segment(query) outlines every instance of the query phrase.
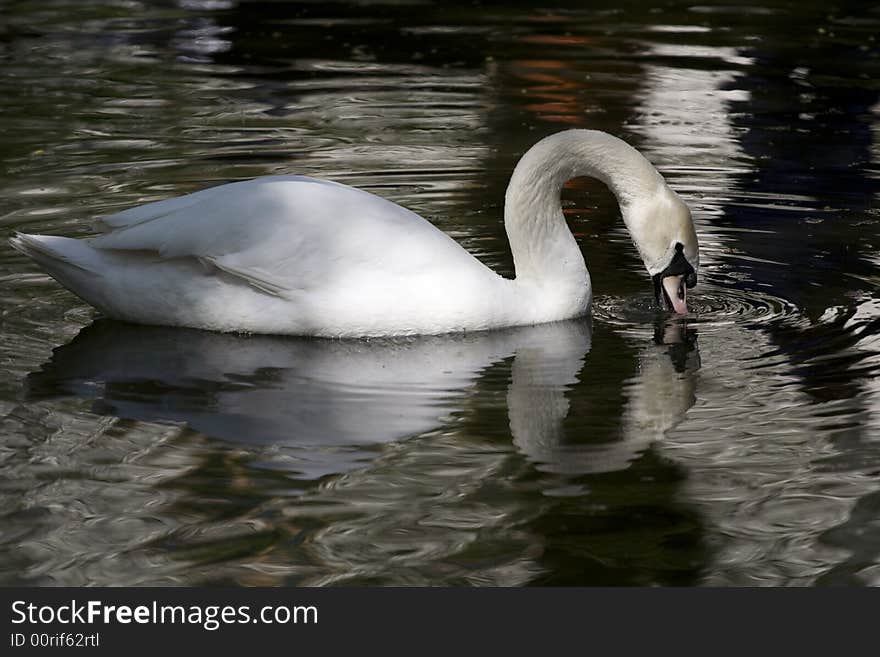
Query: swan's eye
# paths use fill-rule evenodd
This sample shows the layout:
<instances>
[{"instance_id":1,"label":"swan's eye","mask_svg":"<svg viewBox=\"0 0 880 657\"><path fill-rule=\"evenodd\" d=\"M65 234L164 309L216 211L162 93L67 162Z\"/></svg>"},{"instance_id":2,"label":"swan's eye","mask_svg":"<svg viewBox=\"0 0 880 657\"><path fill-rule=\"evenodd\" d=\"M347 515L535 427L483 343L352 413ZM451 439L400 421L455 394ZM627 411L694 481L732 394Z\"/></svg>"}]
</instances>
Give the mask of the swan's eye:
<instances>
[{"instance_id":1,"label":"swan's eye","mask_svg":"<svg viewBox=\"0 0 880 657\"><path fill-rule=\"evenodd\" d=\"M696 286L697 282L697 273L692 271L686 275L685 281L687 288L692 288Z\"/></svg>"}]
</instances>

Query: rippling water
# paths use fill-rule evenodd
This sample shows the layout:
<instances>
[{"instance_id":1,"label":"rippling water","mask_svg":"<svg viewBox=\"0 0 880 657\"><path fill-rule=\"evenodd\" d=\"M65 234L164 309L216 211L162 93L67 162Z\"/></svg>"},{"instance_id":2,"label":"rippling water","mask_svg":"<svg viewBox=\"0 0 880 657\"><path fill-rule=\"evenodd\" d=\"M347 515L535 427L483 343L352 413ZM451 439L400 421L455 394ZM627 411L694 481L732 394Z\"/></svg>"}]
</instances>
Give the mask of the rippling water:
<instances>
[{"instance_id":1,"label":"rippling water","mask_svg":"<svg viewBox=\"0 0 880 657\"><path fill-rule=\"evenodd\" d=\"M367 341L322 341L131 326L103 320L5 245L0 254L0 584L166 584L737 585L880 584L880 268L877 200L880 133L879 11L870 8L832 9L820 2L740 4L559 3L541 9L514 3L298 3L185 0L158 2L23 1L6 6L0 32L0 186L0 237L17 230L83 236L96 216L219 183L279 172L304 173L357 185L420 212L501 273L513 274L501 220L504 188L516 159L539 137L567 127L592 127L622 135L646 154L693 208L701 241L702 275L684 320L656 310L647 279L609 193L594 181L574 180L563 193L564 210L587 258L597 295L592 319L478 335Z\"/></svg>"}]
</instances>

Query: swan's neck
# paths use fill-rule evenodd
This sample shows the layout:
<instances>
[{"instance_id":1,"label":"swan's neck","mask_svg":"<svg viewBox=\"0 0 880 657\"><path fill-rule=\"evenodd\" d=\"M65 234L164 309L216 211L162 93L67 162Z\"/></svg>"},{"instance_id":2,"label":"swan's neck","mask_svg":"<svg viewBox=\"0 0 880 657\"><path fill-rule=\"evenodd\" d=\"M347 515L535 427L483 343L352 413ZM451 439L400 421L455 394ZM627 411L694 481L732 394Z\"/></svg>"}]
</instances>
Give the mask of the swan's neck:
<instances>
[{"instance_id":1,"label":"swan's neck","mask_svg":"<svg viewBox=\"0 0 880 657\"><path fill-rule=\"evenodd\" d=\"M543 139L530 149L517 164L506 192L505 207L505 225L513 256L517 280L545 288L554 287L571 296L582 292L585 297L581 302L588 305L590 294L589 275L579 247L567 225L562 212L560 195L562 187L568 180L581 176L593 177L605 183L615 195L628 228L632 208L642 200L651 198L666 185L659 173L641 154L621 140L605 133L588 130L568 130Z\"/></svg>"}]
</instances>

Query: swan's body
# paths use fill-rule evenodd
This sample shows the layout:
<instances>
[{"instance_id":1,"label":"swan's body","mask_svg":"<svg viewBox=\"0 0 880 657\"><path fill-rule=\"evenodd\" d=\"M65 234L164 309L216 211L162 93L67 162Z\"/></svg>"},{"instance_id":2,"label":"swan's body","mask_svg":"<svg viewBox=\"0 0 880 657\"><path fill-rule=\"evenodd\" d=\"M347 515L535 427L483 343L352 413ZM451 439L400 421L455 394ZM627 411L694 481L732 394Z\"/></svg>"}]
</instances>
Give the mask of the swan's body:
<instances>
[{"instance_id":1,"label":"swan's body","mask_svg":"<svg viewBox=\"0 0 880 657\"><path fill-rule=\"evenodd\" d=\"M110 317L141 323L185 326L204 329L338 337L446 333L542 323L575 317L589 312L592 295L589 275L578 245L566 225L560 206L560 189L568 179L585 174L603 180L617 196L626 223L651 275L659 276L682 248L693 273L698 264L697 242L689 211L646 158L620 140L599 131L569 130L544 139L527 152L516 167L506 194L505 221L516 268L516 279L505 279L486 267L451 238L414 213L377 196L341 184L297 176L271 176L221 186L127 210L101 220L107 232L86 240L17 234L11 244L34 259L58 281Z\"/></svg>"}]
</instances>

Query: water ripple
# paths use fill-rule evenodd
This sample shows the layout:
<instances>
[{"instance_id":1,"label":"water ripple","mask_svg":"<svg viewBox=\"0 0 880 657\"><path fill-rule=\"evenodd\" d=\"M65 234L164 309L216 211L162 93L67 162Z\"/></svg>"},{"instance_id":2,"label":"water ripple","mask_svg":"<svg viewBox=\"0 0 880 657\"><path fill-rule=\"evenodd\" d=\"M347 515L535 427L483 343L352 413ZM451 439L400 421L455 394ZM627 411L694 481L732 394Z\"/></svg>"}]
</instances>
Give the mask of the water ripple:
<instances>
[{"instance_id":1,"label":"water ripple","mask_svg":"<svg viewBox=\"0 0 880 657\"><path fill-rule=\"evenodd\" d=\"M593 317L599 321L623 327L629 327L654 323L659 319L668 318L711 330L731 324L740 324L750 328L798 319L802 316L796 305L786 300L763 291L738 289L733 287L718 287L709 285L690 292L688 299L689 314L685 317L677 318L654 301L653 297L623 297L603 295L594 300Z\"/></svg>"}]
</instances>

